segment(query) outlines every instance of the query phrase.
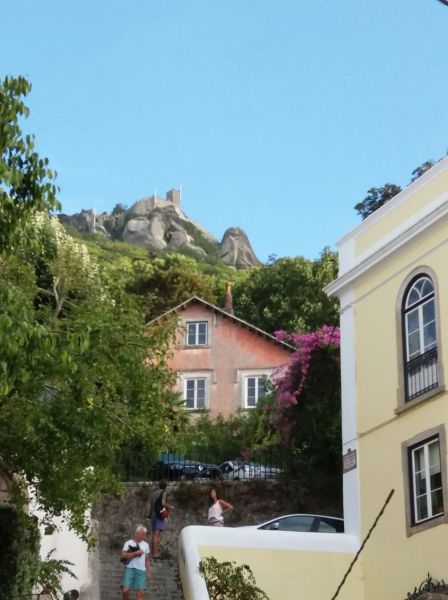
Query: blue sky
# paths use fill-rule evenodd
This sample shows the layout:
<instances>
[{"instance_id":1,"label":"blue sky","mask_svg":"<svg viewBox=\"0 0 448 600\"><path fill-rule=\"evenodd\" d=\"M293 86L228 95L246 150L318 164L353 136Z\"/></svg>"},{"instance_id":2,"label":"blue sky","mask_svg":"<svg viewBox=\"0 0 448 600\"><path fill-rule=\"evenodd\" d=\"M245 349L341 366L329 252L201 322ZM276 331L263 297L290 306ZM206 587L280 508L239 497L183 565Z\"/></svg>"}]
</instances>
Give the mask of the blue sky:
<instances>
[{"instance_id":1,"label":"blue sky","mask_svg":"<svg viewBox=\"0 0 448 600\"><path fill-rule=\"evenodd\" d=\"M156 191L162 196L168 188L182 186L182 203L184 211L220 239L227 226L242 226L260 259L266 261L269 255L317 257L324 246L330 245L360 221L352 207L365 196L367 189L390 181L406 186L413 169L429 158L439 159L448 151L448 8L435 0L98 0L3 0L0 4L0 74L26 75L34 85L28 101L32 113L25 127L36 134L37 148L57 171L63 211L70 214L85 208L110 211L118 202L128 205Z\"/></svg>"}]
</instances>

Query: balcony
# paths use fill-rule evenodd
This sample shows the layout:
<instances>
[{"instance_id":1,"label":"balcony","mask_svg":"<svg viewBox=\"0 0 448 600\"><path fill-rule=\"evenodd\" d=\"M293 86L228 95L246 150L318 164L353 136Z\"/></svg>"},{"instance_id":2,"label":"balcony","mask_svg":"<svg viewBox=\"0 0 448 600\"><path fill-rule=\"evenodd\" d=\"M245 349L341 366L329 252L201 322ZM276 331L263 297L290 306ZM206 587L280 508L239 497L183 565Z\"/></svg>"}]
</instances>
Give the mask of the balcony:
<instances>
[{"instance_id":1,"label":"balcony","mask_svg":"<svg viewBox=\"0 0 448 600\"><path fill-rule=\"evenodd\" d=\"M405 401L408 402L438 387L437 346L413 359L405 364L405 374L406 394Z\"/></svg>"}]
</instances>

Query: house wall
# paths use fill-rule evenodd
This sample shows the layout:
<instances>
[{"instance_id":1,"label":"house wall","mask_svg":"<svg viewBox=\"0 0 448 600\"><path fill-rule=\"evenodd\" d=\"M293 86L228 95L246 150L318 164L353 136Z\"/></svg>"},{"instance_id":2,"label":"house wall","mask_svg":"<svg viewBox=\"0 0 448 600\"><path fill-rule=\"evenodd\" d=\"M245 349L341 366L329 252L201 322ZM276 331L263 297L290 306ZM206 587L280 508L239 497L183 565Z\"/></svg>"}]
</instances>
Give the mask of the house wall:
<instances>
[{"instance_id":1,"label":"house wall","mask_svg":"<svg viewBox=\"0 0 448 600\"><path fill-rule=\"evenodd\" d=\"M448 279L445 275L448 246L448 224L444 223L421 239L416 241L393 260L385 264L365 282L357 286L355 294L357 299L355 305L356 325L357 363L358 388L363 392L363 401L359 403L359 431L364 432L394 417L401 380L399 369L402 359L400 341L401 325L397 310L401 285L409 274L421 268L430 268L437 276L440 321L442 337L441 352L446 355L448 349L444 351L443 338L448 332ZM370 385L375 380L375 386Z\"/></svg>"},{"instance_id":2,"label":"house wall","mask_svg":"<svg viewBox=\"0 0 448 600\"><path fill-rule=\"evenodd\" d=\"M99 567L96 549L89 550L87 544L71 530L62 518L53 518L54 530L48 534L45 525L45 515L36 505L31 491L30 513L38 518L41 538L40 543L40 556L43 561L51 551L51 559L68 561L73 564L68 567L76 578L66 573L61 574L61 587L64 593L76 589L80 594L80 600L100 600L99 581ZM95 536L96 523L91 520L92 532Z\"/></svg>"},{"instance_id":3,"label":"house wall","mask_svg":"<svg viewBox=\"0 0 448 600\"><path fill-rule=\"evenodd\" d=\"M423 432L448 423L448 395L443 387L428 399L400 410L404 392L403 387L400 299L404 283L413 273L428 269L435 274L439 309L439 328L438 349L442 380L446 367L448 328L448 278L446 274L448 243L448 219L442 215L429 227L419 232L418 220L445 205L448 194L448 173L446 159L431 176L404 191L406 201L390 207L384 206L384 215L370 226L360 226L354 249L351 239L352 268L375 256L375 252L405 235L407 225L414 228L414 236L359 276L357 281L345 295L351 298L341 305L343 314L351 313L353 321L350 357L341 363L343 371L354 369L353 390L343 390L344 395L351 393L356 401L356 444L358 451L357 484L348 484L354 472L344 475L344 493L345 507L356 496L359 500L359 535L361 541L367 534L391 489L395 490L394 496L374 531L362 555L361 565L364 581L366 600L381 598L403 598L429 574L438 579L447 578L446 560L440 550L445 544L448 531L445 523L409 535L406 525L405 490L408 484L408 475L403 466L402 443ZM354 533L350 517L346 515L346 531Z\"/></svg>"},{"instance_id":4,"label":"house wall","mask_svg":"<svg viewBox=\"0 0 448 600\"><path fill-rule=\"evenodd\" d=\"M446 560L441 549L446 544L447 526L442 524L407 537L405 514L404 479L401 451L401 442L418 432L427 430L435 424L446 423L448 415L445 407L441 413L437 413L442 404L441 399L431 403L425 409L425 415L419 415L417 410L412 414L402 415L403 418L370 434L360 440L360 465L362 536L366 535L390 490L394 489L395 493L392 499L366 547L362 557L362 567L365 584L365 600L374 600L380 598L403 598L424 580L429 572L437 580L445 579L447 571Z\"/></svg>"},{"instance_id":5,"label":"house wall","mask_svg":"<svg viewBox=\"0 0 448 600\"><path fill-rule=\"evenodd\" d=\"M269 374L273 367L287 363L291 353L280 345L244 326L199 304L189 304L179 317L179 329L173 354L168 362L169 368L178 373L190 373L193 377L195 373L208 373L210 377L209 404L210 416L215 417L219 414L226 416L232 415L244 406L244 375L249 373L258 374ZM209 324L209 334L210 344L205 347L185 347L185 328L187 321L207 320ZM182 381L178 378L179 391L182 392Z\"/></svg>"}]
</instances>

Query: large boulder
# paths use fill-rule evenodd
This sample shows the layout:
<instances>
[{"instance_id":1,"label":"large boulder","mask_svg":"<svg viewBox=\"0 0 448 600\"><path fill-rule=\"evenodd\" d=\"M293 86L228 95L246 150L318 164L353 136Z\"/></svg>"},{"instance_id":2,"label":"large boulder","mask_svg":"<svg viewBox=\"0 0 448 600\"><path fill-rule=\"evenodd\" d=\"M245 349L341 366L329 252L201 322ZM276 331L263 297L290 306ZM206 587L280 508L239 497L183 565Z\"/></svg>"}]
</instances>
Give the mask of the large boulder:
<instances>
[{"instance_id":1,"label":"large boulder","mask_svg":"<svg viewBox=\"0 0 448 600\"><path fill-rule=\"evenodd\" d=\"M227 264L235 267L239 269L248 268L260 264L260 263L253 250L246 234L240 227L233 227L226 230L220 245L220 258Z\"/></svg>"},{"instance_id":2,"label":"large boulder","mask_svg":"<svg viewBox=\"0 0 448 600\"><path fill-rule=\"evenodd\" d=\"M195 245L193 239L188 233L182 220L170 207L153 209L149 214L133 217L126 223L121 237L124 242L137 245L152 250L161 250L168 249L174 251L181 251L185 249L192 249L201 254L205 254L204 250Z\"/></svg>"},{"instance_id":3,"label":"large boulder","mask_svg":"<svg viewBox=\"0 0 448 600\"><path fill-rule=\"evenodd\" d=\"M168 226L165 233L169 249L173 251L180 251L185 248L191 245L191 238L188 234L184 227L179 223L173 220Z\"/></svg>"},{"instance_id":4,"label":"large boulder","mask_svg":"<svg viewBox=\"0 0 448 600\"><path fill-rule=\"evenodd\" d=\"M122 235L122 239L124 242L153 250L162 250L166 248L167 244L164 238L165 232L165 227L163 219L160 215L155 215L150 219L143 216L131 219L127 222Z\"/></svg>"}]
</instances>

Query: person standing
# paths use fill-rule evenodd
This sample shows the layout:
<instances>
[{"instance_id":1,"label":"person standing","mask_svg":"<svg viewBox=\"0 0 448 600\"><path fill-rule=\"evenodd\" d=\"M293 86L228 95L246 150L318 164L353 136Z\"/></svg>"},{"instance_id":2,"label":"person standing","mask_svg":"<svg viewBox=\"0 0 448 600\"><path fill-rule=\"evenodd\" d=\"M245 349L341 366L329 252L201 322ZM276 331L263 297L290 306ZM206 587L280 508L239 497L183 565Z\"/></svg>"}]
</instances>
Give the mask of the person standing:
<instances>
[{"instance_id":1,"label":"person standing","mask_svg":"<svg viewBox=\"0 0 448 600\"><path fill-rule=\"evenodd\" d=\"M136 590L136 600L143 600L147 582L149 583L151 577L150 572L150 564L149 555L150 551L148 543L144 540L147 530L143 525L137 525L133 538L125 542L122 551L121 556L123 560L128 561L123 576L121 584L122 594L122 600L129 600L129 589Z\"/></svg>"},{"instance_id":2,"label":"person standing","mask_svg":"<svg viewBox=\"0 0 448 600\"><path fill-rule=\"evenodd\" d=\"M153 560L159 558L159 550L161 535L166 528L166 518L161 518L157 513L158 507L165 508L167 511L175 508L168 503L167 483L164 479L159 482L159 489L153 492L151 498L151 509L150 513L151 521L151 555Z\"/></svg>"},{"instance_id":3,"label":"person standing","mask_svg":"<svg viewBox=\"0 0 448 600\"><path fill-rule=\"evenodd\" d=\"M224 527L224 519L223 515L225 512L233 510L233 506L229 503L224 500L218 498L217 494L216 489L212 488L209 495L209 500L208 521L209 525L217 527Z\"/></svg>"}]
</instances>

